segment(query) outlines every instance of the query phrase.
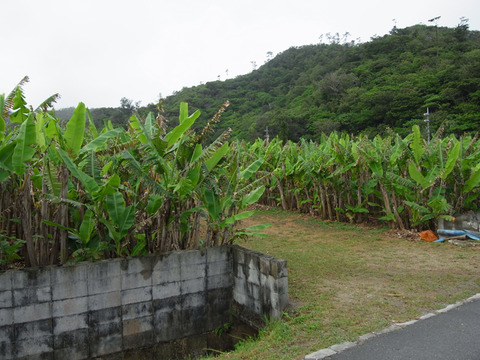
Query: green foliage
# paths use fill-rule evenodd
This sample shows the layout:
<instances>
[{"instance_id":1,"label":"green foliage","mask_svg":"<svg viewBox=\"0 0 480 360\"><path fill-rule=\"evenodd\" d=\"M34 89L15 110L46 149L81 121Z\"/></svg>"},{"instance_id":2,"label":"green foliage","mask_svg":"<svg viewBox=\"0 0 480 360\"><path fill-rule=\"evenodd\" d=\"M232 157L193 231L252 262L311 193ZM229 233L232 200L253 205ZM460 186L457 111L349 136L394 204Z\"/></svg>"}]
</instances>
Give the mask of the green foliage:
<instances>
[{"instance_id":1,"label":"green foliage","mask_svg":"<svg viewBox=\"0 0 480 360\"><path fill-rule=\"evenodd\" d=\"M269 206L280 206L285 210L295 210L312 214L328 220L358 222L373 218L387 222L390 226L402 229L435 229L438 218L451 219L453 215L469 210L477 210L479 205L480 168L477 163L480 159L478 140L467 135L459 138L452 136L442 138L435 136L428 144L423 138L417 126L413 126L412 133L403 138L397 135L383 137L377 136L373 139L363 136L351 137L344 134L332 133L328 136L323 135L318 143L303 141L298 144L290 142L284 145L278 140L268 143L258 140L250 147L252 155L260 159L269 158L258 170L257 174L267 172L272 174L260 202Z\"/></svg>"},{"instance_id":2,"label":"green foliage","mask_svg":"<svg viewBox=\"0 0 480 360\"><path fill-rule=\"evenodd\" d=\"M459 135L466 131L476 131L478 127L480 72L480 32L463 29L462 36L458 36L459 28L438 28L438 41L434 41L436 30L434 26L417 25L403 29L396 29L390 34L357 44L349 42L342 44L337 40L329 44L310 45L287 49L251 73L228 80L211 82L182 90L165 99L166 117L172 119L181 102L188 102L193 109L198 109L209 118L226 98L232 104L212 137L218 136L222 130L231 127L235 138L252 141L259 137L264 138L267 126L270 138L277 136L283 141L290 140L297 141L302 137L318 141L324 132L343 131L370 135L387 134L388 127L405 136L414 124L421 125L425 108L430 107L432 132L444 126L444 133L454 133ZM199 127L205 124L200 120Z\"/></svg>"},{"instance_id":3,"label":"green foliage","mask_svg":"<svg viewBox=\"0 0 480 360\"><path fill-rule=\"evenodd\" d=\"M26 248L26 265L37 266L74 260L90 260L108 257L132 256L147 252L176 250L219 245L235 241L235 224L253 214L245 208L256 202L262 196L265 186L252 179L263 161L258 161L253 165L245 161L246 169L242 173L226 159L232 151L227 141L231 131L226 131L208 145L204 135L211 131L229 103L225 103L199 136L191 129L201 113L197 110L190 116L186 102L180 106L179 124L170 131L165 130L163 115L147 114L145 118L139 118L137 113L131 116L128 129L114 128L110 123L99 131L92 122L89 112L81 102L66 122L56 119L47 109L53 98L48 99L35 111L28 109L19 85L12 93L11 100L1 97L3 121L15 106L18 124L9 129L3 129L0 145L0 186L4 195L0 217L0 232L10 235L13 220L22 218L14 230L21 242L14 243L2 241L2 262L15 258L20 246Z\"/></svg>"},{"instance_id":4,"label":"green foliage","mask_svg":"<svg viewBox=\"0 0 480 360\"><path fill-rule=\"evenodd\" d=\"M13 262L14 261L21 259L19 253L25 241L15 238L9 239L1 233L0 235L0 269Z\"/></svg>"}]
</instances>

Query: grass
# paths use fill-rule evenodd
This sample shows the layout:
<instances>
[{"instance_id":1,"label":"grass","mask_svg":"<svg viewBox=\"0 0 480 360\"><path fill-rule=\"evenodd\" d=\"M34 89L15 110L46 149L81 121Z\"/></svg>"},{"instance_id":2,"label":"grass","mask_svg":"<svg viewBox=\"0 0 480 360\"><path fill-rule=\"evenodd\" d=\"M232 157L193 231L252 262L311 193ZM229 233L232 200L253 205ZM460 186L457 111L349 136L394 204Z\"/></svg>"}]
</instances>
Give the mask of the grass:
<instances>
[{"instance_id":1,"label":"grass","mask_svg":"<svg viewBox=\"0 0 480 360\"><path fill-rule=\"evenodd\" d=\"M239 245L287 260L289 273L289 293L291 304L283 319L271 322L256 339L251 339L238 345L236 351L222 355L217 359L302 359L307 354L338 343L355 340L361 335L382 329L394 322L404 322L468 297L480 291L480 279L478 268L480 261L480 249L475 247L465 248L451 245L404 240L387 229L368 228L322 221L303 215L275 210L259 211L246 222L246 226L264 223L273 223L272 227L264 230L268 237L254 237L239 243Z\"/></svg>"}]
</instances>

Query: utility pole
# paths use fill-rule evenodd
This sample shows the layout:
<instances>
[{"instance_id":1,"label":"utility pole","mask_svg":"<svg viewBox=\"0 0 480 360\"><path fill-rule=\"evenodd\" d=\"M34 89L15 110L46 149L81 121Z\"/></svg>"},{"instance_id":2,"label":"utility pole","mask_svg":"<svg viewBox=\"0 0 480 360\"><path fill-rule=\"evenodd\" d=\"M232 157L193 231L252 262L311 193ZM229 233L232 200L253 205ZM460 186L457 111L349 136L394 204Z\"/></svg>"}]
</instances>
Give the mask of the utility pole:
<instances>
[{"instance_id":1,"label":"utility pole","mask_svg":"<svg viewBox=\"0 0 480 360\"><path fill-rule=\"evenodd\" d=\"M427 112L423 115L426 116L425 120L424 120L427 124L427 134L428 142L430 142L430 116L429 109L427 106Z\"/></svg>"},{"instance_id":2,"label":"utility pole","mask_svg":"<svg viewBox=\"0 0 480 360\"><path fill-rule=\"evenodd\" d=\"M438 43L438 21L441 17L442 16L438 16L434 18L433 18L427 21L435 23L435 32L436 38L435 36L436 50L436 54L437 58L439 54Z\"/></svg>"},{"instance_id":3,"label":"utility pole","mask_svg":"<svg viewBox=\"0 0 480 360\"><path fill-rule=\"evenodd\" d=\"M267 124L265 131L265 138L268 145L269 143L269 133L268 126Z\"/></svg>"}]
</instances>

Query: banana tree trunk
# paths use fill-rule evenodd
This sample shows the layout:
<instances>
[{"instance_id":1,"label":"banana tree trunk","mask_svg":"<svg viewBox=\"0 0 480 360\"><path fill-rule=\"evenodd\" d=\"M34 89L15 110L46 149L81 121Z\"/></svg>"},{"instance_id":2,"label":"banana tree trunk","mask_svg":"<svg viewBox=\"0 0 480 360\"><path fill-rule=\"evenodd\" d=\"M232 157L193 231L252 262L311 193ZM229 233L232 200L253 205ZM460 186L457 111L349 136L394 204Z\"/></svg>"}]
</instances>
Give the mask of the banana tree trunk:
<instances>
[{"instance_id":1,"label":"banana tree trunk","mask_svg":"<svg viewBox=\"0 0 480 360\"><path fill-rule=\"evenodd\" d=\"M60 170L59 179L61 184L60 197L61 200L66 200L68 197L68 188L69 172L66 167L62 166ZM61 264L67 263L66 262L68 258L67 240L68 234L66 230L60 230L60 260ZM58 223L66 228L68 225L68 207L65 202L61 202L59 207L58 218Z\"/></svg>"},{"instance_id":2,"label":"banana tree trunk","mask_svg":"<svg viewBox=\"0 0 480 360\"><path fill-rule=\"evenodd\" d=\"M284 190L282 185L280 179L277 178L277 188L279 192L281 200L282 208L285 212L286 211L288 210L288 206L284 195Z\"/></svg>"},{"instance_id":3,"label":"banana tree trunk","mask_svg":"<svg viewBox=\"0 0 480 360\"><path fill-rule=\"evenodd\" d=\"M45 265L49 264L49 257L48 248L49 242L47 226L41 219L49 219L48 203L44 197L41 201L40 221L39 223L40 229L40 233L41 237L39 238L40 244L40 256L39 261L40 265ZM48 192L48 189L46 181L46 176L44 176L42 180L42 192L45 196Z\"/></svg>"},{"instance_id":4,"label":"banana tree trunk","mask_svg":"<svg viewBox=\"0 0 480 360\"><path fill-rule=\"evenodd\" d=\"M392 194L393 208L394 216L395 216L398 227L402 230L404 230L406 229L402 219L399 213L398 212L398 206L397 199L395 193Z\"/></svg>"},{"instance_id":5,"label":"banana tree trunk","mask_svg":"<svg viewBox=\"0 0 480 360\"><path fill-rule=\"evenodd\" d=\"M380 192L381 190L382 197L384 201L384 205L385 211L388 215L389 214L395 213L392 210L389 197L388 192L385 186L381 180L379 180ZM395 214L394 214L397 221L399 221L398 220ZM398 213L395 208L395 212L397 213L398 216ZM394 224L392 221L392 225L394 226ZM400 224L397 224L397 226L400 226ZM403 222L402 225L403 227Z\"/></svg>"},{"instance_id":6,"label":"banana tree trunk","mask_svg":"<svg viewBox=\"0 0 480 360\"><path fill-rule=\"evenodd\" d=\"M31 267L35 267L39 265L36 257L35 246L33 240L31 214L32 210L31 191L31 182L30 177L28 173L24 175L26 176L25 180L23 184L22 195L22 200L21 215L23 235L26 245L28 259Z\"/></svg>"}]
</instances>

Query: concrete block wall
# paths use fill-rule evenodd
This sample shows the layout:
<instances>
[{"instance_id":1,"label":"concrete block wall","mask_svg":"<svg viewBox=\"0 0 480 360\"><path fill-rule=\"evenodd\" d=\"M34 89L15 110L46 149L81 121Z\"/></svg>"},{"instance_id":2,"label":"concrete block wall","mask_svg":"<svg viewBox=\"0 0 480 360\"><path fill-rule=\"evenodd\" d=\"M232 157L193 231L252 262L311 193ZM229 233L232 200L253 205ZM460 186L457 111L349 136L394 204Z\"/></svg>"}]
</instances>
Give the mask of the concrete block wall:
<instances>
[{"instance_id":1,"label":"concrete block wall","mask_svg":"<svg viewBox=\"0 0 480 360\"><path fill-rule=\"evenodd\" d=\"M225 246L195 251L185 251L151 255L134 258L106 260L97 262L0 272L0 359L79 359L104 358L113 354L126 353L135 354L136 349L157 348L146 352L151 360L164 358L157 345L188 338L192 339L222 326L231 316L232 302L238 302L258 315L263 311L270 316L280 316L288 298L286 280L286 263L239 247ZM200 346L207 347L200 341L196 341Z\"/></svg>"},{"instance_id":2,"label":"concrete block wall","mask_svg":"<svg viewBox=\"0 0 480 360\"><path fill-rule=\"evenodd\" d=\"M264 314L271 318L280 318L285 308L288 304L288 280L287 261L268 256L261 253L239 247L240 246L233 246L233 270L234 276L233 299L234 301L244 313L245 319L254 324L258 324L263 318Z\"/></svg>"},{"instance_id":3,"label":"concrete block wall","mask_svg":"<svg viewBox=\"0 0 480 360\"><path fill-rule=\"evenodd\" d=\"M455 216L455 221L448 221L441 218L438 219L438 228L441 229L464 230L467 230L479 232L480 230L480 213L470 212L469 212Z\"/></svg>"}]
</instances>

